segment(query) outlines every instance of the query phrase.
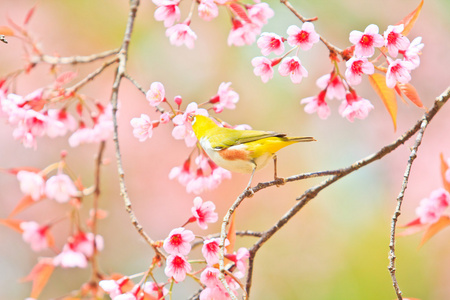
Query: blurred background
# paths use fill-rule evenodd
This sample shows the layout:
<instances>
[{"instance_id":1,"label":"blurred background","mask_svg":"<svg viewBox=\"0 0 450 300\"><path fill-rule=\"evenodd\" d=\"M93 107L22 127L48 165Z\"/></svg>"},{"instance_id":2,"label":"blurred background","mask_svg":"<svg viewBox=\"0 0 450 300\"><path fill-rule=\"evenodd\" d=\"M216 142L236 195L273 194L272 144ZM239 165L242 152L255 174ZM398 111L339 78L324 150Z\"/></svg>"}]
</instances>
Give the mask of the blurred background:
<instances>
[{"instance_id":1,"label":"blurred background","mask_svg":"<svg viewBox=\"0 0 450 300\"><path fill-rule=\"evenodd\" d=\"M241 98L235 111L226 110L219 116L231 124L249 124L255 129L285 132L291 135L312 135L319 142L288 147L278 154L278 171L281 176L345 167L375 152L398 137L425 112L410 103L399 103L397 132L393 130L392 122L384 106L365 80L357 88L358 94L370 100L375 107L367 119L351 123L338 114L338 100L330 101L332 116L325 121L304 112L299 100L319 93L315 80L331 70L327 50L321 43L299 56L310 75L297 85L276 73L273 79L264 85L253 73L251 58L262 55L256 45L238 48L228 46L226 42L230 26L228 14L220 8L220 17L208 23L194 16L191 26L198 36L194 50L170 45L162 23L154 20L155 5L148 0L143 0L139 10L130 48L128 71L146 90L154 80L163 82L168 100L181 94L184 106L193 101L200 103L215 95L221 82L230 82ZM322 192L256 253L252 293L252 299L311 299L318 300L395 299L387 265L390 224L412 143L412 139L387 157L344 178ZM128 190L138 219L153 239L164 239L170 230L181 225L189 217L193 199L177 181L167 179L171 168L182 164L190 152L182 141L173 140L170 125L156 127L152 139L141 143L132 136L131 118L147 113L153 120L159 117L150 107L142 94L124 79L120 91L119 131ZM43 0L39 1L17 0L0 2L0 25L7 25L7 17L21 23L30 8L37 3L36 11L29 26L45 53L63 56L86 55L116 48L121 44L129 5L126 0ZM145 271L154 253L141 239L130 222L119 193L115 158L112 141L107 143L106 157L111 163L103 168L100 207L108 211L110 216L99 222L99 232L105 239L105 248L99 257L101 268L106 273L116 272L128 275ZM419 4L419 0L341 1L293 1L292 4L306 17L319 16L315 29L330 42L341 48L349 46L348 37L351 30L363 30L369 24L376 23L382 32L390 25L398 22ZM421 234L399 238L397 244L397 277L404 296L422 299L450 299L450 232L447 228L419 249ZM435 98L449 86L450 48L450 2L446 0L426 1L418 20L408 37L422 36L425 46L419 68L413 71L411 83L416 87L425 106L430 108ZM441 186L439 154L450 157L450 105L448 103L429 125L413 167L399 223L404 224L415 218L415 210L420 200ZM27 149L12 138L12 129L3 119L0 128L0 168L26 166L42 168L58 160L62 149L68 150L67 163L81 176L85 187L93 183L94 158L98 150L96 145L84 145L71 149L66 139L39 139L37 150ZM236 223L237 230L263 231L272 226L295 203L295 198L320 180L310 180L265 190L246 200L237 212ZM28 274L40 256L53 256L51 252L34 253L17 232L1 226L0 268L3 274L0 280L0 299L25 299L29 294L32 285L18 281ZM89 270L56 269L40 299L55 298L77 289L89 278ZM232 179L224 181L219 188L201 195L204 201L213 201L221 218L247 184L248 175L233 174ZM8 36L8 45L0 44L0 77L22 67L24 54L20 40ZM22 196L16 177L2 173L0 177L0 218L6 218ZM16 217L41 222L62 215L69 205L44 200ZM48 65L41 65L29 75L21 76L17 83L17 93L24 95L53 81ZM113 72L112 67L80 92L106 104L110 97ZM288 25L301 23L278 1L270 1L276 15L263 30L285 35ZM188 299L199 286L188 279L174 288L174 299ZM53 228L57 246L62 246L69 230L68 221ZM198 236L219 232L220 224L216 222L203 232L195 225L188 225ZM82 78L99 66L98 62L91 65L80 65L73 68ZM270 180L273 175L271 166L256 174L253 183ZM251 238L237 238L237 247L250 247L255 240ZM191 2L182 1L182 21L187 15ZM92 200L87 198L84 212L86 217ZM161 269L155 276L162 281L167 280ZM197 248L191 258L201 253Z\"/></svg>"}]
</instances>

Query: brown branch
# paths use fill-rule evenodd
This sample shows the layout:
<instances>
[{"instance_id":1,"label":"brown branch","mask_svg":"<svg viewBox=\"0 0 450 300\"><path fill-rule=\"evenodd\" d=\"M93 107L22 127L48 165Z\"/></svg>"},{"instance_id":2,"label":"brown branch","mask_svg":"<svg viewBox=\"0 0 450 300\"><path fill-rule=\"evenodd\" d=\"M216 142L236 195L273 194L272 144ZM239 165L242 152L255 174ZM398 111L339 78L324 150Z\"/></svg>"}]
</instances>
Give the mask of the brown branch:
<instances>
[{"instance_id":1,"label":"brown branch","mask_svg":"<svg viewBox=\"0 0 450 300\"><path fill-rule=\"evenodd\" d=\"M433 107L427 112L416 123L412 128L407 131L394 142L385 146L375 153L354 163L348 167L332 171L319 172L309 174L325 174L328 172L334 175L306 191L298 198L299 202L295 205L275 224L271 228L264 232L262 237L250 248L249 269L247 275L246 291L249 296L252 282L252 277L254 258L261 246L277 232L293 217L312 199L316 197L319 192L338 180L351 173L373 162L382 158L396 149L407 141L423 127L423 124L428 124L450 97L450 86L435 100ZM252 194L264 188L275 185L277 181L273 181L259 184L248 193ZM235 202L229 211L234 211L243 200L244 192ZM226 227L229 219L227 214L223 220L221 233L226 232ZM289 181L301 180L309 177L305 175L293 176L296 178ZM223 253L219 254L221 260ZM221 253L224 247L221 247Z\"/></svg>"},{"instance_id":2,"label":"brown branch","mask_svg":"<svg viewBox=\"0 0 450 300\"><path fill-rule=\"evenodd\" d=\"M129 14L126 28L121 48L118 54L119 63L118 64L114 81L112 87L112 92L110 102L112 103L113 111L114 142L119 180L120 193L123 199L125 206L127 212L133 225L141 236L154 250L157 256L165 258L165 256L159 249L155 243L145 231L139 222L132 208L131 200L130 200L125 182L125 176L119 143L118 132L117 112L118 108L118 96L119 88L122 78L124 78L126 73L126 66L129 46L135 20L140 1L138 0L130 0Z\"/></svg>"},{"instance_id":3,"label":"brown branch","mask_svg":"<svg viewBox=\"0 0 450 300\"><path fill-rule=\"evenodd\" d=\"M101 66L91 73L86 77L71 87L67 88L67 93L70 94L75 92L102 73L107 67L113 64L119 60L116 58L106 62Z\"/></svg>"},{"instance_id":4,"label":"brown branch","mask_svg":"<svg viewBox=\"0 0 450 300\"><path fill-rule=\"evenodd\" d=\"M42 54L44 55L35 56L30 59L30 63L32 64L45 63L54 65L63 64L72 64L91 63L91 62L115 55L119 52L119 49L115 49L109 50L99 53L85 56L80 56L60 57L48 55Z\"/></svg>"}]
</instances>

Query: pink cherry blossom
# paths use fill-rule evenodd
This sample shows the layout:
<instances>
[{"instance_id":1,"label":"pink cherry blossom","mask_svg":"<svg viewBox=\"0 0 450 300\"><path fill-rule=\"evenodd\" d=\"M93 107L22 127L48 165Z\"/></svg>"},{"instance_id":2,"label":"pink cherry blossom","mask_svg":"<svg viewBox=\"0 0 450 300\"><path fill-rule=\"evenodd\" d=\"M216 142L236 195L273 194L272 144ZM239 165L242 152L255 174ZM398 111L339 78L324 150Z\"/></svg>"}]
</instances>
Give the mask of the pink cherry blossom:
<instances>
[{"instance_id":1,"label":"pink cherry blossom","mask_svg":"<svg viewBox=\"0 0 450 300\"><path fill-rule=\"evenodd\" d=\"M260 34L261 30L257 24L251 23L243 23L237 19L233 19L233 26L228 36L227 42L229 46L240 46L249 45L255 42L256 36Z\"/></svg>"},{"instance_id":2,"label":"pink cherry blossom","mask_svg":"<svg viewBox=\"0 0 450 300\"><path fill-rule=\"evenodd\" d=\"M254 71L253 71L256 76L261 76L261 80L265 83L269 81L273 76L274 71L273 70L272 65L273 67L273 62L267 58L265 57L254 57L251 62L254 68Z\"/></svg>"},{"instance_id":3,"label":"pink cherry blossom","mask_svg":"<svg viewBox=\"0 0 450 300\"><path fill-rule=\"evenodd\" d=\"M191 272L191 266L184 256L179 254L172 254L167 257L165 270L164 271L167 277L172 277L176 280L174 281L180 282L184 280L186 276L186 273Z\"/></svg>"},{"instance_id":4,"label":"pink cherry blossom","mask_svg":"<svg viewBox=\"0 0 450 300\"><path fill-rule=\"evenodd\" d=\"M215 223L218 219L218 215L215 211L214 213L215 207L215 206L213 202L209 201L207 201L203 203L203 201L201 197L195 197L194 200L194 207L191 208L191 211L197 222L200 228L204 229L208 229L207 223Z\"/></svg>"},{"instance_id":5,"label":"pink cherry blossom","mask_svg":"<svg viewBox=\"0 0 450 300\"><path fill-rule=\"evenodd\" d=\"M371 57L375 51L375 47L382 47L384 44L384 38L379 34L379 30L378 26L374 24L369 24L366 28L364 32L362 32L355 30L351 32L349 38L350 42L355 45L355 52L354 52L357 57Z\"/></svg>"},{"instance_id":6,"label":"pink cherry blossom","mask_svg":"<svg viewBox=\"0 0 450 300\"><path fill-rule=\"evenodd\" d=\"M142 142L152 137L153 129L153 124L149 116L145 114L141 114L141 115L138 119L138 117L132 119L130 122L133 128L133 133L134 137L138 138L140 142Z\"/></svg>"},{"instance_id":7,"label":"pink cherry blossom","mask_svg":"<svg viewBox=\"0 0 450 300\"><path fill-rule=\"evenodd\" d=\"M416 208L416 213L419 217L422 224L429 224L437 222L446 208L450 205L450 196L448 192L443 188L439 188L439 189L432 191L429 198L425 198L421 200L419 207Z\"/></svg>"},{"instance_id":8,"label":"pink cherry blossom","mask_svg":"<svg viewBox=\"0 0 450 300\"><path fill-rule=\"evenodd\" d=\"M49 199L53 199L60 203L68 202L71 198L77 195L78 191L73 182L68 175L64 174L58 174L51 177L46 181L45 188L45 193Z\"/></svg>"},{"instance_id":9,"label":"pink cherry blossom","mask_svg":"<svg viewBox=\"0 0 450 300\"><path fill-rule=\"evenodd\" d=\"M210 21L218 16L219 13L218 8L214 1L215 0L201 0L198 6L198 16L206 21Z\"/></svg>"},{"instance_id":10,"label":"pink cherry blossom","mask_svg":"<svg viewBox=\"0 0 450 300\"><path fill-rule=\"evenodd\" d=\"M369 111L374 108L370 101L362 98L354 92L350 92L352 93L347 93L346 100L342 102L339 108L339 112L342 116L347 118L350 122L354 122L354 118L365 119L368 115Z\"/></svg>"},{"instance_id":11,"label":"pink cherry blossom","mask_svg":"<svg viewBox=\"0 0 450 300\"><path fill-rule=\"evenodd\" d=\"M236 104L239 100L239 96L237 92L230 88L231 82L222 82L219 87L217 95L212 98L211 97L210 103L214 104L213 108L216 113L222 112L224 108L231 109L235 109L236 107L235 103Z\"/></svg>"},{"instance_id":12,"label":"pink cherry blossom","mask_svg":"<svg viewBox=\"0 0 450 300\"><path fill-rule=\"evenodd\" d=\"M155 107L162 103L165 99L165 89L162 83L160 82L153 82L150 87L150 88L146 93L146 98L151 106Z\"/></svg>"},{"instance_id":13,"label":"pink cherry blossom","mask_svg":"<svg viewBox=\"0 0 450 300\"><path fill-rule=\"evenodd\" d=\"M417 68L420 64L420 58L419 56L424 45L425 44L421 43L422 38L420 37L416 37L410 44L407 50L403 51L399 50L399 52L403 54L403 58L404 60L409 62L413 65L413 69Z\"/></svg>"},{"instance_id":14,"label":"pink cherry blossom","mask_svg":"<svg viewBox=\"0 0 450 300\"><path fill-rule=\"evenodd\" d=\"M281 76L287 76L289 75L293 83L300 83L303 77L307 77L308 76L308 72L307 71L302 65L300 59L296 56L292 56L294 57L285 57L281 62L278 70Z\"/></svg>"},{"instance_id":15,"label":"pink cherry blossom","mask_svg":"<svg viewBox=\"0 0 450 300\"><path fill-rule=\"evenodd\" d=\"M143 287L144 292L148 294L156 299L164 299L164 295L165 297L169 292L170 291L166 288L165 288L163 283L157 284L154 282L146 282Z\"/></svg>"},{"instance_id":16,"label":"pink cherry blossom","mask_svg":"<svg viewBox=\"0 0 450 300\"><path fill-rule=\"evenodd\" d=\"M170 120L170 114L166 112L162 113L160 116L160 121L159 119L160 124L167 124Z\"/></svg>"},{"instance_id":17,"label":"pink cherry blossom","mask_svg":"<svg viewBox=\"0 0 450 300\"><path fill-rule=\"evenodd\" d=\"M17 178L20 183L20 188L23 194L30 195L34 201L40 200L44 193L44 180L42 176L36 173L22 170L17 173Z\"/></svg>"},{"instance_id":18,"label":"pink cherry blossom","mask_svg":"<svg viewBox=\"0 0 450 300\"><path fill-rule=\"evenodd\" d=\"M277 55L279 55L283 54L284 50L285 50L283 38L278 35L274 33L263 32L257 42L257 46L261 49L261 53L265 56L269 55L272 51L273 52Z\"/></svg>"},{"instance_id":19,"label":"pink cherry blossom","mask_svg":"<svg viewBox=\"0 0 450 300\"><path fill-rule=\"evenodd\" d=\"M40 251L48 248L47 232L49 228L48 226L39 226L38 222L31 221L27 222L21 222L19 227L23 230L22 237L25 242L29 243L33 251Z\"/></svg>"},{"instance_id":20,"label":"pink cherry blossom","mask_svg":"<svg viewBox=\"0 0 450 300\"><path fill-rule=\"evenodd\" d=\"M192 129L191 121L189 117L193 115L198 115L208 116L207 110L202 108L198 108L197 103L193 102L187 105L186 112L181 115L176 115L172 121L176 125L172 131L172 136L176 139L181 140L179 139L184 139L187 146L191 147L195 145L197 141L197 139Z\"/></svg>"},{"instance_id":21,"label":"pink cherry blossom","mask_svg":"<svg viewBox=\"0 0 450 300\"><path fill-rule=\"evenodd\" d=\"M220 276L220 272L217 268L211 267L206 267L204 271L202 272L200 276L200 280L205 286L209 287L213 287L217 286L221 284L218 278L219 274Z\"/></svg>"},{"instance_id":22,"label":"pink cherry blossom","mask_svg":"<svg viewBox=\"0 0 450 300\"><path fill-rule=\"evenodd\" d=\"M259 3L252 5L251 4L248 8L248 16L252 23L256 24L260 27L261 27L265 24L267 24L268 20L274 16L274 11L270 8L268 4L263 2L264 3Z\"/></svg>"},{"instance_id":23,"label":"pink cherry blossom","mask_svg":"<svg viewBox=\"0 0 450 300\"><path fill-rule=\"evenodd\" d=\"M362 79L362 75L365 74L373 74L374 72L374 67L372 63L367 60L367 58L362 58L352 57L351 59L346 62L347 70L346 68L345 74L346 80L347 80L349 84L354 86L360 84Z\"/></svg>"},{"instance_id":24,"label":"pink cherry blossom","mask_svg":"<svg viewBox=\"0 0 450 300\"><path fill-rule=\"evenodd\" d=\"M116 297L115 296L113 300L138 300L137 296L134 293L130 292L126 292L126 293L118 295Z\"/></svg>"},{"instance_id":25,"label":"pink cherry blossom","mask_svg":"<svg viewBox=\"0 0 450 300\"><path fill-rule=\"evenodd\" d=\"M184 23L180 23L168 28L166 31L166 36L169 37L170 42L172 45L179 46L186 45L189 49L193 49L194 47L194 42L197 38L197 36L193 30L186 24Z\"/></svg>"},{"instance_id":26,"label":"pink cherry blossom","mask_svg":"<svg viewBox=\"0 0 450 300\"><path fill-rule=\"evenodd\" d=\"M346 91L345 87L342 82L341 78L334 72L330 74L326 74L317 79L316 83L318 87L322 89L326 89L326 97L330 99L331 99L335 98L340 100L345 99Z\"/></svg>"},{"instance_id":27,"label":"pink cherry blossom","mask_svg":"<svg viewBox=\"0 0 450 300\"><path fill-rule=\"evenodd\" d=\"M389 25L387 30L384 32L385 44L391 57L395 57L398 55L399 49L403 51L407 50L410 44L410 42L408 38L402 35L402 32L404 28L404 24L401 24L396 26L390 25Z\"/></svg>"},{"instance_id":28,"label":"pink cherry blossom","mask_svg":"<svg viewBox=\"0 0 450 300\"><path fill-rule=\"evenodd\" d=\"M64 109L48 109L47 113L49 121L49 126L46 132L49 137L63 136L69 131L73 131L76 129L77 125L75 118ZM60 126L59 123L62 123L63 126Z\"/></svg>"},{"instance_id":29,"label":"pink cherry blossom","mask_svg":"<svg viewBox=\"0 0 450 300\"><path fill-rule=\"evenodd\" d=\"M286 33L290 36L287 39L289 45L293 46L298 46L304 51L308 50L312 47L314 43L316 43L320 40L320 36L316 33L314 28L314 24L310 22L303 23L301 30L298 26L294 25L289 26Z\"/></svg>"},{"instance_id":30,"label":"pink cherry blossom","mask_svg":"<svg viewBox=\"0 0 450 300\"><path fill-rule=\"evenodd\" d=\"M213 239L205 240L203 243L202 249L202 253L208 265L211 266L219 262L219 254L220 246L219 248L220 238L211 238ZM226 239L225 242L225 247L229 245L230 243L228 239Z\"/></svg>"},{"instance_id":31,"label":"pink cherry blossom","mask_svg":"<svg viewBox=\"0 0 450 300\"><path fill-rule=\"evenodd\" d=\"M165 27L169 27L173 25L175 21L179 21L180 17L180 10L178 6L180 1L178 0L152 0L154 4L158 6L158 7L155 11L154 16L157 21L164 21L164 25Z\"/></svg>"},{"instance_id":32,"label":"pink cherry blossom","mask_svg":"<svg viewBox=\"0 0 450 300\"><path fill-rule=\"evenodd\" d=\"M121 288L119 284L116 280L102 280L99 282L99 286L113 299L115 299L115 297L122 294Z\"/></svg>"},{"instance_id":33,"label":"pink cherry blossom","mask_svg":"<svg viewBox=\"0 0 450 300\"><path fill-rule=\"evenodd\" d=\"M302 104L306 104L305 109L304 107L305 112L311 114L317 111L319 118L324 119L328 118L330 114L330 110L325 100L326 91L321 91L317 96L309 97L302 99L300 103Z\"/></svg>"},{"instance_id":34,"label":"pink cherry blossom","mask_svg":"<svg viewBox=\"0 0 450 300\"><path fill-rule=\"evenodd\" d=\"M190 159L187 159L182 166L179 166L172 168L169 174L169 179L172 179L177 178L180 184L184 185L185 187L188 183L190 181L195 177L194 173L190 171Z\"/></svg>"},{"instance_id":35,"label":"pink cherry blossom","mask_svg":"<svg viewBox=\"0 0 450 300\"><path fill-rule=\"evenodd\" d=\"M86 256L82 253L74 250L72 247L73 246L69 243L63 246L63 248L62 252L57 255L57 256L53 258L53 264L56 266L60 266L64 268L74 268L72 267L86 268L88 264Z\"/></svg>"},{"instance_id":36,"label":"pink cherry blossom","mask_svg":"<svg viewBox=\"0 0 450 300\"><path fill-rule=\"evenodd\" d=\"M205 175L203 171L199 168L189 182L187 183L186 188L187 193L193 193L197 195L202 193L202 192L206 190L210 190L214 188L214 186L211 186L211 181L208 175Z\"/></svg>"},{"instance_id":37,"label":"pink cherry blossom","mask_svg":"<svg viewBox=\"0 0 450 300\"><path fill-rule=\"evenodd\" d=\"M394 88L397 83L398 82L402 83L406 83L410 81L411 79L410 71L413 69L413 64L410 62L397 59L394 61L388 59L389 64L388 69L386 75L386 85L390 88Z\"/></svg>"},{"instance_id":38,"label":"pink cherry blossom","mask_svg":"<svg viewBox=\"0 0 450 300\"><path fill-rule=\"evenodd\" d=\"M238 251L233 253L234 254L226 254L225 256L236 264L236 267L240 273L241 274L237 274L238 278L242 276L246 273L247 263L247 261L250 256L250 254L247 248L241 247L243 248L238 249Z\"/></svg>"},{"instance_id":39,"label":"pink cherry blossom","mask_svg":"<svg viewBox=\"0 0 450 300\"><path fill-rule=\"evenodd\" d=\"M72 237L71 242L71 246L75 252L76 251L82 253L87 257L91 257L94 253L94 234L89 232L90 233L86 233L81 231L79 233ZM97 251L101 251L103 249L104 245L103 237L100 235L96 235L95 240L95 247Z\"/></svg>"},{"instance_id":40,"label":"pink cherry blossom","mask_svg":"<svg viewBox=\"0 0 450 300\"><path fill-rule=\"evenodd\" d=\"M195 238L195 237L192 231L184 229L185 228L181 227L172 230L169 235L164 241L163 247L166 252L170 254L177 254L186 255L190 252L191 248L191 243Z\"/></svg>"}]
</instances>

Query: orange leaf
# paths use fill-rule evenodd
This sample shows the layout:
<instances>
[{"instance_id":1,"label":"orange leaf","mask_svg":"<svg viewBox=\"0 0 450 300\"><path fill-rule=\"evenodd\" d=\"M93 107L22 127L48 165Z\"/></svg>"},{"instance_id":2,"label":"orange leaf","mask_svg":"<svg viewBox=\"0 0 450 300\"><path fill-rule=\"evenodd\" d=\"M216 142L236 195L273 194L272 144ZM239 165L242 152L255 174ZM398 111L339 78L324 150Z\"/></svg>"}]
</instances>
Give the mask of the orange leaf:
<instances>
[{"instance_id":1,"label":"orange leaf","mask_svg":"<svg viewBox=\"0 0 450 300\"><path fill-rule=\"evenodd\" d=\"M23 222L22 220L12 219L0 219L0 224L2 224L8 227L9 227L14 230L19 231L17 232L21 233L24 231L20 228L20 224Z\"/></svg>"},{"instance_id":2,"label":"orange leaf","mask_svg":"<svg viewBox=\"0 0 450 300\"><path fill-rule=\"evenodd\" d=\"M421 241L420 246L421 246L432 237L447 226L450 226L450 217L448 216L441 216L439 220L437 222L430 225L424 234Z\"/></svg>"},{"instance_id":3,"label":"orange leaf","mask_svg":"<svg viewBox=\"0 0 450 300\"><path fill-rule=\"evenodd\" d=\"M444 158L443 153L440 154L441 164L441 174L443 182L443 185L445 189L449 192L450 192L450 183L446 180L446 176L445 175L449 167Z\"/></svg>"},{"instance_id":4,"label":"orange leaf","mask_svg":"<svg viewBox=\"0 0 450 300\"><path fill-rule=\"evenodd\" d=\"M398 83L397 85L403 94L412 102L418 107L421 108L423 108L423 103L422 103L418 94L414 86L408 83Z\"/></svg>"},{"instance_id":5,"label":"orange leaf","mask_svg":"<svg viewBox=\"0 0 450 300\"><path fill-rule=\"evenodd\" d=\"M52 260L47 258L48 259L43 259L36 264L31 271L26 277L21 280L24 281L33 281L31 294L30 295L31 298L38 298L41 292L46 285L54 269L54 264L53 266Z\"/></svg>"},{"instance_id":6,"label":"orange leaf","mask_svg":"<svg viewBox=\"0 0 450 300\"><path fill-rule=\"evenodd\" d=\"M233 253L236 237L235 224L235 213L233 213L231 217L230 226L228 231L227 238L229 240L230 244L226 247L227 253Z\"/></svg>"},{"instance_id":7,"label":"orange leaf","mask_svg":"<svg viewBox=\"0 0 450 300\"><path fill-rule=\"evenodd\" d=\"M412 221L404 225L399 226L399 227L403 227L403 228L415 226L421 225L420 220L420 218L417 218Z\"/></svg>"},{"instance_id":8,"label":"orange leaf","mask_svg":"<svg viewBox=\"0 0 450 300\"><path fill-rule=\"evenodd\" d=\"M19 202L12 212L11 211L10 215L7 217L10 218L14 216L28 207L36 203L38 201L34 201L31 196L32 195L25 195Z\"/></svg>"},{"instance_id":9,"label":"orange leaf","mask_svg":"<svg viewBox=\"0 0 450 300\"><path fill-rule=\"evenodd\" d=\"M0 33L1 35L10 36L14 36L14 32L10 27L6 26L0 26Z\"/></svg>"},{"instance_id":10,"label":"orange leaf","mask_svg":"<svg viewBox=\"0 0 450 300\"><path fill-rule=\"evenodd\" d=\"M248 16L246 10L240 4L233 2L232 2L228 4L230 8L237 16L243 20L248 23L252 23L252 22Z\"/></svg>"},{"instance_id":11,"label":"orange leaf","mask_svg":"<svg viewBox=\"0 0 450 300\"><path fill-rule=\"evenodd\" d=\"M394 132L396 129L397 104L394 90L386 86L386 80L385 76L381 74L376 73L369 76L369 81L372 87L382 100L390 115L392 119L394 127Z\"/></svg>"},{"instance_id":12,"label":"orange leaf","mask_svg":"<svg viewBox=\"0 0 450 300\"><path fill-rule=\"evenodd\" d=\"M34 6L28 11L26 16L24 20L24 25L28 24L28 23L33 15L35 11L36 7L36 5Z\"/></svg>"},{"instance_id":13,"label":"orange leaf","mask_svg":"<svg viewBox=\"0 0 450 300\"><path fill-rule=\"evenodd\" d=\"M404 29L402 32L402 34L406 36L409 33L417 19L422 8L424 1L422 0L416 9L414 10L409 14L402 20L398 23L395 25L404 24Z\"/></svg>"}]
</instances>

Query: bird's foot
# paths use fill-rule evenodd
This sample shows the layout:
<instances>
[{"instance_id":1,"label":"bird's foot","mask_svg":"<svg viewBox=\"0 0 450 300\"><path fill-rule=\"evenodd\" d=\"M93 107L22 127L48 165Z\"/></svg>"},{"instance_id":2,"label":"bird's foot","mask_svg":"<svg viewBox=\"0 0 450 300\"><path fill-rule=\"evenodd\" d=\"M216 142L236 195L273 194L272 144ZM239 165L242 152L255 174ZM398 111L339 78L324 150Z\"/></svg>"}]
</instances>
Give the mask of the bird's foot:
<instances>
[{"instance_id":1,"label":"bird's foot","mask_svg":"<svg viewBox=\"0 0 450 300\"><path fill-rule=\"evenodd\" d=\"M249 198L253 197L254 193L255 194L253 190L250 186L248 186L245 191L247 197Z\"/></svg>"},{"instance_id":2,"label":"bird's foot","mask_svg":"<svg viewBox=\"0 0 450 300\"><path fill-rule=\"evenodd\" d=\"M274 180L277 187L284 185L286 182L285 178L279 177L275 177Z\"/></svg>"}]
</instances>

